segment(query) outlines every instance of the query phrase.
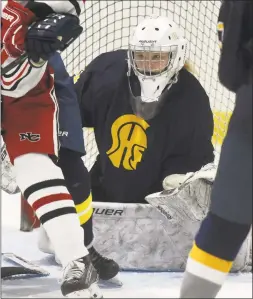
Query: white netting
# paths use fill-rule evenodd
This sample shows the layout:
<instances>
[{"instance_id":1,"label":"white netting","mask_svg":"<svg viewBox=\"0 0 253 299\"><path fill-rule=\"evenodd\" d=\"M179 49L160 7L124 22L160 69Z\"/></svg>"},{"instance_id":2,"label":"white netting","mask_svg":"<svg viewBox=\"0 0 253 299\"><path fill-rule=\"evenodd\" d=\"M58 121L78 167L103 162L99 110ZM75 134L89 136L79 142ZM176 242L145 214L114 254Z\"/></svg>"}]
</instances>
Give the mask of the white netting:
<instances>
[{"instance_id":1,"label":"white netting","mask_svg":"<svg viewBox=\"0 0 253 299\"><path fill-rule=\"evenodd\" d=\"M196 75L205 89L209 96L214 115L215 125L215 129L213 139L217 156L219 156L220 146L225 134L228 121L234 106L234 95L226 90L219 82L217 76L220 51L218 44L216 27L221 1L87 1L85 5L85 10L81 16L82 24L84 31L77 41L66 50L63 54L64 59L68 69L71 74L77 73L82 70L97 56L101 53L121 48L127 48L128 44L128 40L131 31L144 17L155 13L164 16L171 15L176 23L180 25L184 30L185 36L188 40L190 44L190 60L193 64L196 71ZM85 158L86 166L90 169L93 163L97 153L96 146L92 132L85 130L87 156Z\"/></svg>"}]
</instances>

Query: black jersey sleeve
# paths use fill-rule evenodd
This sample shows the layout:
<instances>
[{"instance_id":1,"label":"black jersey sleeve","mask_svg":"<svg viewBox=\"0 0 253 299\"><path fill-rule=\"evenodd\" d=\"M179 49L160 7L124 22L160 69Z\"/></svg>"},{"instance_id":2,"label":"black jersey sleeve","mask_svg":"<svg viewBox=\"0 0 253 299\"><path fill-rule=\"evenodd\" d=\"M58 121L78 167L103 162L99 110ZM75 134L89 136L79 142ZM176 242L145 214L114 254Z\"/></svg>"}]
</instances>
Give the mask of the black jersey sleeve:
<instances>
[{"instance_id":1,"label":"black jersey sleeve","mask_svg":"<svg viewBox=\"0 0 253 299\"><path fill-rule=\"evenodd\" d=\"M121 50L119 51L115 51L104 53L95 58L85 69L84 71L74 77L75 87L82 117L83 127L91 127L95 128L98 121L101 123L106 115L109 106L114 94L118 89L118 86L120 79L125 73L124 69L126 52Z\"/></svg>"},{"instance_id":2,"label":"black jersey sleeve","mask_svg":"<svg viewBox=\"0 0 253 299\"><path fill-rule=\"evenodd\" d=\"M102 107L97 106L106 101L108 97L108 92L109 88L106 86L105 81L106 76L105 67L106 53L100 55L91 61L85 69L85 70L74 76L75 89L80 109L83 127L90 127L95 128L96 124L96 108L98 107L102 114Z\"/></svg>"},{"instance_id":3,"label":"black jersey sleeve","mask_svg":"<svg viewBox=\"0 0 253 299\"><path fill-rule=\"evenodd\" d=\"M210 105L209 99L204 89L198 81L197 79L192 76L188 79L191 91L188 95L187 101L185 101L175 117L178 119L178 125L173 129L175 132L175 148L172 153L170 152L163 162L162 168L161 181L168 175L173 174L182 174L196 171L204 165L213 161L214 159L214 149L212 143L212 138L214 126L213 117ZM168 146L173 142L168 139Z\"/></svg>"}]
</instances>

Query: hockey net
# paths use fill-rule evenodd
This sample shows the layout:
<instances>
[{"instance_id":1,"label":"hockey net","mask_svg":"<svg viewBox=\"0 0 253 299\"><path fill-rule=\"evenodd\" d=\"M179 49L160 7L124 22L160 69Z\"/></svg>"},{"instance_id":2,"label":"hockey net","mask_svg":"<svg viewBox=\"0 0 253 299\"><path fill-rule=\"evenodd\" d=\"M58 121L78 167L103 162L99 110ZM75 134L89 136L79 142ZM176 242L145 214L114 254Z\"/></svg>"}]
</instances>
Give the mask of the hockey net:
<instances>
[{"instance_id":1,"label":"hockey net","mask_svg":"<svg viewBox=\"0 0 253 299\"><path fill-rule=\"evenodd\" d=\"M228 122L234 107L234 95L228 91L220 84L217 76L220 51L217 38L217 24L219 9L222 1L87 1L85 4L85 9L81 16L81 21L84 31L77 41L72 45L62 54L68 70L71 75L79 73L82 70L96 57L102 53L118 49L127 49L131 31L144 17L152 14L156 14L164 16L172 16L174 21L184 30L185 36L189 42L189 60L193 66L197 77L209 96L214 118L215 128L213 136L213 142L215 149L216 158L219 159L220 148L227 129ZM87 154L84 159L86 167L90 169L94 163L97 153L97 148L92 129L84 129L85 142Z\"/></svg>"}]
</instances>

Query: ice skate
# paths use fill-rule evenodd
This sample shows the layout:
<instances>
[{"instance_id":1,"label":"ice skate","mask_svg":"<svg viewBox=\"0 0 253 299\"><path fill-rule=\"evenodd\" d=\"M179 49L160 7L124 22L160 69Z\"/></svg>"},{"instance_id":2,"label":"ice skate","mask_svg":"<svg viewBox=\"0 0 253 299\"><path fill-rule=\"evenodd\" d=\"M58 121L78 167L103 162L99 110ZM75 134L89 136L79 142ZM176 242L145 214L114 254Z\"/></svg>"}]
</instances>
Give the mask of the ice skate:
<instances>
[{"instance_id":1,"label":"ice skate","mask_svg":"<svg viewBox=\"0 0 253 299\"><path fill-rule=\"evenodd\" d=\"M122 286L122 282L119 280L118 275L120 268L119 270L119 265L113 260L105 257L98 253L94 247L92 247L88 249L89 251L92 263L95 268L96 269L99 276L99 285L107 287L111 285L114 286Z\"/></svg>"},{"instance_id":2,"label":"ice skate","mask_svg":"<svg viewBox=\"0 0 253 299\"><path fill-rule=\"evenodd\" d=\"M79 259L71 262L67 265L63 271L63 277L61 285L61 291L64 297L73 298L79 297L84 298L104 298L97 284L98 278L98 274L96 270L92 264L90 256L86 256Z\"/></svg>"}]
</instances>

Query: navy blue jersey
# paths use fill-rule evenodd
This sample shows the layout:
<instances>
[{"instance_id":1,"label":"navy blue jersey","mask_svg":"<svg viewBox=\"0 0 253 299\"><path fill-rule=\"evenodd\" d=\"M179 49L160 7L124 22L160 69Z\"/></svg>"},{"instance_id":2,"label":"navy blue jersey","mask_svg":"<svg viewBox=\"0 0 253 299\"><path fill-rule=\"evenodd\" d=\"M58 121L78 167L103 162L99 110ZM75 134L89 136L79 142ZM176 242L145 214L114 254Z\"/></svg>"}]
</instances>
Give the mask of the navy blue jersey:
<instances>
[{"instance_id":1,"label":"navy blue jersey","mask_svg":"<svg viewBox=\"0 0 253 299\"><path fill-rule=\"evenodd\" d=\"M219 78L222 84L231 91L236 92L242 85L252 83L253 51L253 1L232 1L224 0L221 6L218 21L218 33L221 49L221 54L219 64Z\"/></svg>"},{"instance_id":2,"label":"navy blue jersey","mask_svg":"<svg viewBox=\"0 0 253 299\"><path fill-rule=\"evenodd\" d=\"M161 111L152 119L147 121L136 116L133 112L130 102L130 94L127 75L127 53L124 49L107 53L95 58L81 75L75 85L81 113L83 127L93 127L99 152L99 156L91 172L91 180L98 182L102 191L101 194L110 202L145 202L144 197L150 193L162 190L162 181L168 175L178 173L185 173L198 170L202 166L212 161L214 157L211 140L213 132L213 118L208 96L198 80L189 72L185 68L180 71L177 83L172 86L167 93ZM94 200L103 201L103 198L94 198L95 191L93 193Z\"/></svg>"},{"instance_id":3,"label":"navy blue jersey","mask_svg":"<svg viewBox=\"0 0 253 299\"><path fill-rule=\"evenodd\" d=\"M59 53L55 53L49 60L49 64L54 70L55 92L59 107L59 136L60 146L77 152L81 155L85 154L84 142L82 126L80 112L78 103L75 91L72 77L70 77L66 69L62 59Z\"/></svg>"}]
</instances>

